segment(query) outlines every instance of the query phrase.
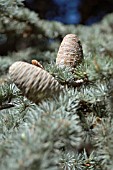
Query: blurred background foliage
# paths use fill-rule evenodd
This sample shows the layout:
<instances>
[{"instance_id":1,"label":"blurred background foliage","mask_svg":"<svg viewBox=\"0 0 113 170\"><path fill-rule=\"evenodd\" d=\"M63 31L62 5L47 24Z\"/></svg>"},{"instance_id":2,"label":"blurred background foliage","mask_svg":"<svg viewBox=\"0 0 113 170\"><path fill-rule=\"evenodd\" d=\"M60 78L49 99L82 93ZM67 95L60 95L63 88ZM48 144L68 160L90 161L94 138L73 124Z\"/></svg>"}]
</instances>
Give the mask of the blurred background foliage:
<instances>
[{"instance_id":1,"label":"blurred background foliage","mask_svg":"<svg viewBox=\"0 0 113 170\"><path fill-rule=\"evenodd\" d=\"M25 0L24 3L27 7L36 12L38 12L40 18L44 19L53 20L59 21L65 24L81 24L90 25L99 21L108 13L111 13L113 10L113 4L112 0L97 0L93 1L87 0L70 0L72 1L66 0L50 0L44 1L38 0Z\"/></svg>"}]
</instances>

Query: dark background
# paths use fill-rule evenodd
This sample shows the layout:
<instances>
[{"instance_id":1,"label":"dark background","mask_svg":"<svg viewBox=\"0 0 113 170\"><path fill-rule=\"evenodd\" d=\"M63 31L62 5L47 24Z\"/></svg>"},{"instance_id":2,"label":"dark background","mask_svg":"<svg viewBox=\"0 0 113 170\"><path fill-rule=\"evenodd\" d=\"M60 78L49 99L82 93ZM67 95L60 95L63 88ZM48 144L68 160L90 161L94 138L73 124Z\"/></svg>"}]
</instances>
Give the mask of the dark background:
<instances>
[{"instance_id":1,"label":"dark background","mask_svg":"<svg viewBox=\"0 0 113 170\"><path fill-rule=\"evenodd\" d=\"M65 24L78 24L91 25L94 23L98 22L108 13L109 13L113 12L113 0L25 0L24 3L26 6L32 10L37 11L35 12L39 13L40 18L49 20L53 20L61 22Z\"/></svg>"},{"instance_id":2,"label":"dark background","mask_svg":"<svg viewBox=\"0 0 113 170\"><path fill-rule=\"evenodd\" d=\"M24 0L24 5L31 10L37 12L39 16L41 19L45 19L51 21L57 21L61 22L65 24L76 24L74 25L80 24L87 25L89 26L100 21L106 14L113 12L113 0ZM11 36L9 33L7 35L3 34L0 35L0 55L2 55L4 56L8 54L8 52L15 51L19 51L17 50L23 49L27 47L36 46L40 44L41 44L41 47L44 47L48 45L48 38L45 46L45 40L44 38L44 42L38 44L37 42L37 38L36 40L32 40L28 37L29 38L23 38L22 35L19 35L19 37L15 37L17 36L11 32Z\"/></svg>"}]
</instances>

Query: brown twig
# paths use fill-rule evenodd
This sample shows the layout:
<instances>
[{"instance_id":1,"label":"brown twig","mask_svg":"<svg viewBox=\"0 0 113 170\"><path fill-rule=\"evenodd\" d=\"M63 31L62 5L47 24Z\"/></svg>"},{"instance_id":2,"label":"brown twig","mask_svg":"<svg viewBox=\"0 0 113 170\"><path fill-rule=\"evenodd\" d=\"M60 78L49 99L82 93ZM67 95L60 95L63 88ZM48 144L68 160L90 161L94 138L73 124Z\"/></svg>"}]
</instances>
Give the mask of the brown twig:
<instances>
[{"instance_id":1,"label":"brown twig","mask_svg":"<svg viewBox=\"0 0 113 170\"><path fill-rule=\"evenodd\" d=\"M7 104L0 105L0 110L7 109L12 108L10 107L14 107L16 106L12 103L5 103Z\"/></svg>"}]
</instances>

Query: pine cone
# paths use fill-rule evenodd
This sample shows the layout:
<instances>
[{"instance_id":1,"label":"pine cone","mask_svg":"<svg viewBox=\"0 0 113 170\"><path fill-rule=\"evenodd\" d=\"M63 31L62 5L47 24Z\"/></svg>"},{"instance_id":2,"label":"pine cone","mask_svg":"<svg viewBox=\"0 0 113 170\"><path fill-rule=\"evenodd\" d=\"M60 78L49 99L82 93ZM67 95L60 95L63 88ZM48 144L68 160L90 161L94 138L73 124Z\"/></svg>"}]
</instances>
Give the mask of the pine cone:
<instances>
[{"instance_id":1,"label":"pine cone","mask_svg":"<svg viewBox=\"0 0 113 170\"><path fill-rule=\"evenodd\" d=\"M48 72L41 68L31 64L19 61L11 65L9 69L9 73L12 80L23 93L26 97L35 103L37 103L42 100L42 99L51 97L55 95L58 95L63 89L63 87L59 84L57 80L55 80L53 76L48 73Z\"/></svg>"},{"instance_id":2,"label":"pine cone","mask_svg":"<svg viewBox=\"0 0 113 170\"><path fill-rule=\"evenodd\" d=\"M56 60L56 64L62 67L63 66L67 66L76 67L81 61L82 63L83 56L83 52L81 43L77 36L74 34L69 34L65 36L60 46L57 56Z\"/></svg>"}]
</instances>

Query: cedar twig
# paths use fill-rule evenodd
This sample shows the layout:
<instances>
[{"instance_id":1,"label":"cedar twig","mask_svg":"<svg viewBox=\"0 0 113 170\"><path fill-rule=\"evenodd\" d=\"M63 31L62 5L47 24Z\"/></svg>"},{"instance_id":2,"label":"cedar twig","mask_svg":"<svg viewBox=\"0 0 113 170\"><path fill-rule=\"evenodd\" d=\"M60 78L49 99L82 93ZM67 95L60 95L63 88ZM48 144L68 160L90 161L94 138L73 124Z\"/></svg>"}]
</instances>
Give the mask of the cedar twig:
<instances>
[{"instance_id":1,"label":"cedar twig","mask_svg":"<svg viewBox=\"0 0 113 170\"><path fill-rule=\"evenodd\" d=\"M7 104L0 105L0 110L7 109L12 108L10 107L15 107L15 104L11 103L5 103Z\"/></svg>"}]
</instances>

